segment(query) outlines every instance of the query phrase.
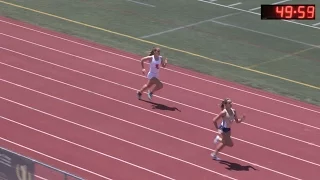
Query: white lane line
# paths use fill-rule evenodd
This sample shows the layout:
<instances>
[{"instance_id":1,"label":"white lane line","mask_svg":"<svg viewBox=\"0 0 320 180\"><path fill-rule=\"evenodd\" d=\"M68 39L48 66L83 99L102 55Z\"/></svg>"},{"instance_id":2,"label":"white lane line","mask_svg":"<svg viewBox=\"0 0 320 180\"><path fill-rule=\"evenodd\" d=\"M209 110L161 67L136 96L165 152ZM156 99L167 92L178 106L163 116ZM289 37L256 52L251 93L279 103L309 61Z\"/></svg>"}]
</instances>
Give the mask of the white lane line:
<instances>
[{"instance_id":1,"label":"white lane line","mask_svg":"<svg viewBox=\"0 0 320 180\"><path fill-rule=\"evenodd\" d=\"M253 14L260 15L262 14L258 13L246 10L240 9L235 7L231 7L224 5L212 2L211 2L204 0L198 0L198 1L211 4L222 7L233 9L244 12L245 12ZM317 27L301 23L287 20L281 20L283 21L299 25L306 27L309 27L315 29L320 29L320 27Z\"/></svg>"},{"instance_id":2,"label":"white lane line","mask_svg":"<svg viewBox=\"0 0 320 180\"><path fill-rule=\"evenodd\" d=\"M256 8L249 9L249 11L253 11L256 10L261 9L261 5L260 7L256 7Z\"/></svg>"},{"instance_id":3,"label":"white lane line","mask_svg":"<svg viewBox=\"0 0 320 180\"><path fill-rule=\"evenodd\" d=\"M294 104L284 101L273 98L263 95L245 90L217 82L199 77L185 73L168 68L163 69L166 71L166 70L174 72L183 75L196 79L210 83L225 87L242 92L267 99L285 104L291 106L296 107L302 109L320 114L320 111L317 111L313 109L308 108ZM6 21L0 19L0 22L12 25L17 27L35 32L46 35L52 37L75 44L93 49L103 52L121 57L139 62L140 60L127 56L109 51L95 47L85 44L68 39L54 35L37 30L20 25L16 24Z\"/></svg>"},{"instance_id":4,"label":"white lane line","mask_svg":"<svg viewBox=\"0 0 320 180\"><path fill-rule=\"evenodd\" d=\"M231 7L242 4L241 2L239 2L237 3L232 4L226 6Z\"/></svg>"},{"instance_id":5,"label":"white lane line","mask_svg":"<svg viewBox=\"0 0 320 180\"><path fill-rule=\"evenodd\" d=\"M278 1L280 2L271 3L274 5L280 4L285 2L292 1L290 0L284 0L282 1Z\"/></svg>"},{"instance_id":6,"label":"white lane line","mask_svg":"<svg viewBox=\"0 0 320 180\"><path fill-rule=\"evenodd\" d=\"M155 6L150 4L144 3L138 1L130 0L125 0L131 2L142 5L151 7L155 7Z\"/></svg>"},{"instance_id":7,"label":"white lane line","mask_svg":"<svg viewBox=\"0 0 320 180\"><path fill-rule=\"evenodd\" d=\"M107 154L93 149L83 145L74 142L63 138L43 131L29 126L24 124L2 116L0 116L0 118L6 119L6 120L24 127L46 135L65 142L79 147L101 155L121 162L127 164L154 174L158 175L167 179L174 180L176 180L170 177L140 166L121 159ZM196 164L183 160L178 158L158 151L132 142L107 133L103 133L103 134L112 138L129 144L146 150L167 157L181 162L201 169L210 172L224 177L229 179L236 180L238 180L229 176L212 170Z\"/></svg>"},{"instance_id":8,"label":"white lane line","mask_svg":"<svg viewBox=\"0 0 320 180\"><path fill-rule=\"evenodd\" d=\"M284 2L290 1L292 0L285 0L283 1L272 3L273 5L280 4ZM255 11L253 10L261 9L261 5L260 7L253 8L248 11Z\"/></svg>"},{"instance_id":9,"label":"white lane line","mask_svg":"<svg viewBox=\"0 0 320 180\"><path fill-rule=\"evenodd\" d=\"M215 20L211 20L211 22L212 22L223 25L233 27L239 29L240 29L251 32L264 35L266 36L273 37L275 38L284 40L300 44L305 45L311 47L320 49L320 45L316 45L303 42L297 40L293 40L288 38L283 37L271 34L262 32L255 30L254 30L247 28L241 27L239 26L226 23L223 23Z\"/></svg>"},{"instance_id":10,"label":"white lane line","mask_svg":"<svg viewBox=\"0 0 320 180\"><path fill-rule=\"evenodd\" d=\"M7 36L9 37L32 44L38 46L52 50L57 52L71 56L84 60L95 63L100 65L109 67L120 71L135 75L145 78L145 77L140 74L133 73L125 70L108 65L103 63L97 62L93 60L89 59L83 57L68 53L52 48L42 45L32 42L15 37L1 33L0 34L1 35ZM260 110L243 105L235 103L233 104L237 105L253 110L266 114L276 117L292 122L309 127L319 130L320 130L320 128L315 126L314 126L304 123L297 121L284 117L280 116L270 113ZM205 96L215 99L219 100L220 101L222 99L212 96L202 93L185 88L165 82L164 80L163 83L175 87L191 92Z\"/></svg>"},{"instance_id":11,"label":"white lane line","mask_svg":"<svg viewBox=\"0 0 320 180\"><path fill-rule=\"evenodd\" d=\"M320 25L320 22L313 24L312 25L312 26L316 26Z\"/></svg>"},{"instance_id":12,"label":"white lane line","mask_svg":"<svg viewBox=\"0 0 320 180\"><path fill-rule=\"evenodd\" d=\"M92 171L75 165L59 159L48 155L27 147L17 143L9 140L2 137L0 137L0 139L7 142L23 148L38 154L40 154L40 155L54 160L67 165L81 170L94 175L100 177L104 179L111 180L113 180L109 178Z\"/></svg>"},{"instance_id":13,"label":"white lane line","mask_svg":"<svg viewBox=\"0 0 320 180\"><path fill-rule=\"evenodd\" d=\"M110 83L125 88L132 90L136 92L138 89L133 88L116 82L110 81L106 79L95 76L91 74L84 73L84 72L73 69L63 66L41 59L31 56L18 52L4 48L0 47L0 49L1 49L14 53L42 62L61 68L84 75L100 80L104 82ZM260 127L244 122L243 123L243 124L265 131L287 138L297 141L313 146L318 147L320 148L320 145L315 144L310 142L305 141L289 136L273 131ZM205 110L189 105L179 102L169 99L156 95L153 96L178 104L203 112L214 115L216 115L218 114ZM1 65L1 61L0 63Z\"/></svg>"},{"instance_id":14,"label":"white lane line","mask_svg":"<svg viewBox=\"0 0 320 180\"><path fill-rule=\"evenodd\" d=\"M201 145L196 144L180 138L161 132L158 131L138 124L133 123L133 122L122 119L108 114L103 113L103 115L122 121L136 126L154 132L183 142L199 147L208 150L213 151L215 150ZM37 109L20 103L4 98L0 96L1 99L5 100L10 102L24 107L38 112L55 118L61 120L78 126L98 133L101 134L108 136L106 133L102 132L92 128L86 126L81 124L76 123L72 121L59 117L43 111ZM264 169L278 174L283 175L290 178L300 180L300 179L284 173L268 168L252 162L229 155L222 152L219 153L221 154L234 159L250 164Z\"/></svg>"},{"instance_id":15,"label":"white lane line","mask_svg":"<svg viewBox=\"0 0 320 180\"><path fill-rule=\"evenodd\" d=\"M93 149L88 147L74 142L63 138L37 129L21 123L8 118L4 117L0 115L0 118L4 119L12 123L17 124L26 128L31 129L39 133L44 134L46 135L70 144L74 145L92 152L109 158L119 161L123 163L148 172L165 178L167 179L174 180L176 180L172 178L159 173L151 170L129 162L124 160L110 155ZM126 141L119 138L118 139L119 140L124 141ZM137 145L131 142L129 143L132 144ZM150 150L152 149L147 149Z\"/></svg>"},{"instance_id":16,"label":"white lane line","mask_svg":"<svg viewBox=\"0 0 320 180\"><path fill-rule=\"evenodd\" d=\"M166 115L147 109L128 103L123 101L106 96L86 89L73 85L48 77L44 76L19 68L0 62L0 63L19 70L42 77L46 79L51 80L80 90L102 97L108 99L137 108L155 114L186 124L200 129L217 133L214 130L194 124L183 120ZM2 79L0 79L0 81L2 81L15 86L43 95L51 98L56 99L69 104L94 112L104 115L109 116L109 115L99 111L80 105L51 95L23 86L19 84L13 83L13 82ZM239 138L233 137L235 139L249 144L255 146L286 156L289 157L315 165L320 167L320 164L319 164L296 157L270 148L253 143L243 140Z\"/></svg>"},{"instance_id":17,"label":"white lane line","mask_svg":"<svg viewBox=\"0 0 320 180\"><path fill-rule=\"evenodd\" d=\"M47 179L46 179L40 176L36 175L33 175L36 177L43 180L49 180Z\"/></svg>"},{"instance_id":18,"label":"white lane line","mask_svg":"<svg viewBox=\"0 0 320 180\"><path fill-rule=\"evenodd\" d=\"M292 0L285 0L283 1L272 3L273 5L280 4L284 2L290 1ZM253 10L261 9L261 5L260 7L253 8L248 11L255 11Z\"/></svg>"},{"instance_id":19,"label":"white lane line","mask_svg":"<svg viewBox=\"0 0 320 180\"><path fill-rule=\"evenodd\" d=\"M212 20L218 19L231 16L236 14L240 14L238 13L233 13L229 14L213 18L206 20L201 21L194 23L183 26L182 26L175 28L164 31L158 32L159 33L155 33L148 35L146 35L138 38L144 39L149 38L155 36L161 35L167 33L179 30L184 29L189 27L198 25L206 22L210 22Z\"/></svg>"}]
</instances>

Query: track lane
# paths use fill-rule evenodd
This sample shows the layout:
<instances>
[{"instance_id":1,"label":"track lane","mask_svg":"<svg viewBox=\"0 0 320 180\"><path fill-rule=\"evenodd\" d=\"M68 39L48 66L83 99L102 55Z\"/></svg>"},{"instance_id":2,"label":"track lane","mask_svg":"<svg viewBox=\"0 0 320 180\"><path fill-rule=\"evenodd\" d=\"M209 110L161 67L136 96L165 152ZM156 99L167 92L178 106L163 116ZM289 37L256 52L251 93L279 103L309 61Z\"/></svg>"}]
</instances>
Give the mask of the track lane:
<instances>
[{"instance_id":1,"label":"track lane","mask_svg":"<svg viewBox=\"0 0 320 180\"><path fill-rule=\"evenodd\" d=\"M76 168L80 166L77 166L72 164L68 162L56 158L55 155L51 156L48 155L30 148L18 143L11 141L8 139L1 137L0 138L0 142L1 146L5 147L10 150L37 160L45 163L51 166L62 168L70 173L76 174L83 177L93 177L97 179L110 180L109 178L105 177L99 177L95 176L93 171L90 171L94 174L89 173L91 172L82 171L81 168ZM40 165L36 164L35 166L36 170L36 175L35 179L47 180L56 179L63 179L62 175L45 168Z\"/></svg>"},{"instance_id":2,"label":"track lane","mask_svg":"<svg viewBox=\"0 0 320 180\"><path fill-rule=\"evenodd\" d=\"M103 102L98 97L83 93L79 92L76 90L67 90L67 88L58 84L47 83L39 79L35 78L32 85L31 80L27 81L28 86L39 86L40 90L49 91L57 96L57 92L60 97L77 102L77 103L84 104L94 109L98 109L100 111L106 112L120 116L113 109L103 108L107 107L108 101L104 99ZM188 138L189 141L196 140L196 142L205 144L212 141L211 135L204 131L200 129L196 129L192 128L180 123L180 124L170 121L169 121L162 117L156 118L157 121L150 122L150 119L155 119L153 114L147 117L142 124L144 124L148 121L146 126L158 129L158 130L173 134L176 136L184 138ZM296 168L303 165L299 162L293 161L292 159L286 158L282 156L272 154L271 152L267 152L260 149L251 147L246 144L237 143L238 148L236 152L232 152L234 156L237 156L241 158L250 160L259 164L264 164L266 155L275 159L280 159L284 158L283 162L291 162L296 164ZM122 109L126 108L126 114L120 114L121 118L130 119L136 121L138 117L141 117L142 112L145 117L148 113L143 113L145 111L141 111L141 113L135 113L139 116L135 117L134 113L130 113L130 107L123 105L116 106L112 106L117 109ZM13 96L9 94L7 98L14 99L17 101L21 101L22 98L18 99L21 96L25 97L29 97L31 92L22 90L21 93L19 89L15 87L14 90L9 90L9 92L15 92L19 91L19 93ZM251 151L259 152L265 154L259 158L255 156L254 158L246 155L246 150ZM29 103L36 103L29 100L24 100L27 102L22 102L42 109L43 108L43 102L47 102L51 100L47 98L39 105ZM273 161L272 167L276 169L280 168L282 172L284 170L291 173L291 168L287 169L281 165L277 165L277 162ZM23 77L24 81L27 77L28 79L28 74L16 76L20 78ZM52 112L56 111L53 107L46 110ZM206 141L202 141L203 137L211 137ZM38 101L42 96L34 95ZM199 136L190 136L190 131L194 133L191 134L193 135L197 134ZM311 171L314 167L310 167ZM72 94L68 93L65 92L72 92ZM67 113L72 116L72 113ZM80 99L77 97L83 97ZM3 84L4 88L6 86ZM276 165L278 167L273 167Z\"/></svg>"},{"instance_id":3,"label":"track lane","mask_svg":"<svg viewBox=\"0 0 320 180\"><path fill-rule=\"evenodd\" d=\"M229 179L215 174L176 160L164 156L119 140L109 136L98 133L94 131L77 126L73 124L62 121L56 118L33 111L14 104L8 104L5 100L1 104L6 104L5 110L1 111L3 115L13 120L40 130L50 134L56 135L63 138L97 151L103 153L110 155L135 164L153 171L158 170L164 174L169 174L174 179L194 179L198 177L209 179ZM145 141L146 137L151 134L146 134L140 129L131 126L117 121L107 120L105 117L103 121L109 122L99 126L97 124L95 128L100 128L100 132L105 131L115 132L112 134L120 134L120 136L131 136L131 139L140 139ZM157 175L147 172L140 174L132 173L130 178L137 179L141 178L146 179L168 179L163 177L156 177ZM158 143L162 144L167 142L160 138L154 138L147 140L151 147L157 146ZM13 115L4 111L9 109L19 110L19 115ZM179 148L172 149L174 153L181 152ZM119 171L114 174L115 179L117 179L117 173L122 173ZM51 128L58 126L62 128ZM213 162L209 159L207 159L208 162ZM38 122L40 118L42 122ZM102 159L100 164L103 164ZM88 114L86 117L88 120ZM152 174L150 175L144 175L146 174Z\"/></svg>"},{"instance_id":4,"label":"track lane","mask_svg":"<svg viewBox=\"0 0 320 180\"><path fill-rule=\"evenodd\" d=\"M299 128L301 128L303 127L305 131L320 130L320 126L317 126L320 124L319 121L313 122L307 122L310 124L304 124L306 125L298 124L300 122L296 121L299 122L296 124L291 125L296 127L300 125L301 125L303 126ZM269 118L272 119L280 119L285 121L287 122L281 122L282 123L286 123L291 121L295 121L296 120L292 120L285 117L274 115L267 115L272 117ZM249 112L254 112L252 113L260 114L261 112L253 110L249 110ZM172 96L172 94L167 94L169 95L168 98L177 98ZM196 102L201 102L199 101L192 101L193 103ZM278 121L277 120L277 124L281 123ZM205 97L200 97L206 99L208 99ZM272 123L271 123L267 125L272 125ZM169 90L171 89L165 88ZM176 89L173 90L177 91ZM248 111L247 109L244 110ZM194 94L191 95L194 96ZM173 96L177 96L178 95L176 95ZM220 102L215 102L218 103ZM302 118L305 119L307 118ZM289 125L284 125L287 126ZM280 126L275 126L278 127ZM120 73L119 71L118 73ZM180 91L182 91L181 89ZM180 92L179 94L181 94ZM256 117L255 119L257 119ZM283 129L282 127L281 129ZM273 124L274 126L274 123Z\"/></svg>"},{"instance_id":5,"label":"track lane","mask_svg":"<svg viewBox=\"0 0 320 180\"><path fill-rule=\"evenodd\" d=\"M238 103L255 108L258 107L262 110L300 121L304 121L304 116L300 116L306 111L300 108L292 108L289 106L279 102L272 101L272 106L268 102L271 101L264 98L239 91L229 88L199 80L174 72L170 71L163 71L161 76L170 83L185 86L190 89L195 89L196 91L209 94L213 96L220 94L219 98L228 97L234 95L233 99ZM76 54L84 57L91 58L97 61L104 62L114 66L123 68L132 72L137 71L138 63L132 60L128 60L128 58L119 58L119 56L114 56L97 50L59 39L15 26L9 24L3 23L5 28L1 31L21 38L48 45L54 48L61 49L61 41L65 45L63 49L68 52ZM272 98L284 100L294 104L305 106L314 110L320 111L319 107L300 102L262 91L246 87L241 85L228 82L214 78L213 77L171 66L170 68L205 79L211 79L223 84L232 84L237 87L241 87L241 89L252 91L258 94L266 94ZM81 40L71 37L39 28L24 24L24 26L43 31L69 39L98 48L113 52L130 57L139 58L139 56L130 54L122 51L117 50ZM27 37L30 37L35 34L42 38L33 39ZM279 112L279 109L283 109L285 106L287 110ZM193 83L185 83L187 79L189 82L192 78ZM262 101L267 102L263 104L257 103ZM211 86L205 90L204 86ZM293 109L298 113L292 113ZM107 61L105 57L109 57ZM320 114L316 112L318 117ZM217 91L214 89L220 89Z\"/></svg>"},{"instance_id":6,"label":"track lane","mask_svg":"<svg viewBox=\"0 0 320 180\"><path fill-rule=\"evenodd\" d=\"M113 159L101 156L101 155L57 139L23 127L12 123L0 117L1 121L2 127L1 126L0 137L1 137L20 144L54 157L68 162L87 169L93 169L95 172L112 179L129 179L133 177L138 177L142 179L148 179L152 178L159 179L165 179L149 174L151 173L146 173L142 170L133 167ZM64 169L64 170L78 174L86 179L105 179L76 169L48 159L42 156L35 156L28 153L26 155L34 158L51 165ZM20 133L14 133L13 129ZM75 133L68 133L71 134Z\"/></svg>"},{"instance_id":7,"label":"track lane","mask_svg":"<svg viewBox=\"0 0 320 180\"><path fill-rule=\"evenodd\" d=\"M305 148L297 148L295 147L305 145L302 143L293 141L293 140L282 137L266 132L259 132L261 130L250 127L241 125L234 130L237 134L241 135L241 138L257 144L260 144L279 151L288 153L306 159L311 159L316 162L320 162L320 160L316 153L303 153ZM111 91L105 91L102 85L98 85L101 81L72 72L62 70L62 72L56 73L50 73L46 71L42 71L43 69L50 68L55 69L51 65L39 62L46 68L37 67L37 64L33 65L31 63L38 63L32 59L26 62L20 62L18 57L16 62L13 60L7 60L11 63L19 64L20 67L30 68L28 69L34 71L50 76L53 74L59 74L59 76L55 76L56 79L65 80L60 78L62 77L69 76L69 73L78 77L75 79L82 79L82 81L77 83L81 87L88 87L90 90L104 94L123 101L128 102L137 106L141 106L145 108L150 109L149 103L141 103L135 100L135 96L129 95L131 91L126 91L126 89L120 91L116 90L118 87L112 84L106 84ZM169 111L162 111L158 109L154 109L163 114L171 116L208 128L212 127L211 120L214 115L205 114L201 112L189 109L178 104L170 103L157 99L157 103L166 105L167 106L160 105L152 106L155 108L166 109ZM109 72L110 74L106 73L97 66L90 66L90 64L85 64L77 63L77 65L73 65L71 59L67 59L61 63L58 64L62 64L66 63L65 65L77 66L76 69L80 69L83 71L93 71L91 73L103 77L111 79L111 74L117 75L118 79L116 82L123 81L123 79L129 79L129 77L119 79L120 74L115 74L117 72ZM284 126L272 124L279 128L277 131L287 134L286 132L292 132L296 137L297 135L294 130L298 131L299 129L288 128L288 126ZM317 136L312 136L312 134L305 132L309 141L311 140L317 141ZM261 137L252 136L251 133L262 133ZM173 111L175 106L182 110L180 114L177 110ZM198 118L192 118L193 114L198 117L201 117L200 122ZM304 139L302 132L298 138ZM87 85L86 82L87 81L94 84ZM270 124L269 120L267 121L263 121ZM262 121L266 117L261 117ZM240 132L250 132L246 134ZM70 83L74 83L74 81L69 81ZM128 96L123 96L123 94L127 94ZM45 53L49 56L51 54ZM59 60L64 58L60 57ZM277 141L273 140L277 138Z\"/></svg>"},{"instance_id":8,"label":"track lane","mask_svg":"<svg viewBox=\"0 0 320 180\"><path fill-rule=\"evenodd\" d=\"M209 156L210 152L208 149L201 148L171 139L155 133L120 122L112 119L108 120L104 117L100 117L94 113L88 113L87 115L83 114L77 118L75 117L69 117L76 122L84 124L100 131L108 131L114 135L139 143L140 143L166 153L172 154L179 158L190 160L198 164L206 167L215 171L220 171L230 175L230 176L234 175L238 178L250 179L259 176L263 177L286 178L275 173L256 167L257 171L250 169L250 164L244 164L243 162L239 162L229 158L224 158L227 163L231 163L231 171L226 170L227 165L221 165L211 160ZM0 104L5 103L5 107L0 112L5 115L8 109L19 110L19 116L12 113L7 114L11 119L15 118L16 120L34 127L39 127L48 132L59 132L59 129L52 129L53 124L59 124L67 129L68 129L67 136L71 132L76 132L74 125L66 125L66 123L60 123L61 120L49 118L45 115L41 114L26 108L22 108L13 103L11 104L6 101L0 101ZM68 112L74 114L71 106L67 106L62 103L54 105L69 110ZM86 136L85 130L78 129L81 132L79 141L86 143L80 139L87 139L81 136ZM101 138L101 133L95 132L94 140L97 140ZM136 155L135 151L130 151L129 155L135 154L136 158L141 158L141 156ZM237 171L248 171L252 173L238 174ZM199 174L194 174L199 177L203 176L204 179L206 175L202 172ZM164 166L163 161L156 161L158 165ZM44 100L49 104L56 104L48 99ZM93 122L88 120L89 117L96 120ZM196 169L195 167L190 173L195 173ZM31 118L26 120L24 118L26 115ZM29 95L23 94L23 96L33 98ZM42 118L41 125L37 120ZM154 158L153 157L151 163L155 163ZM36 97L37 101L42 98ZM76 109L79 113L82 110ZM103 142L104 145L109 143ZM176 168L172 168L176 172ZM20 94L23 92L16 92ZM185 172L182 174L189 174ZM61 112L60 115L64 116Z\"/></svg>"},{"instance_id":9,"label":"track lane","mask_svg":"<svg viewBox=\"0 0 320 180\"><path fill-rule=\"evenodd\" d=\"M209 150L194 151L195 147L179 142L175 142L175 140L158 135L152 134L152 132L135 127L111 118L110 119L102 118L97 119L97 123L91 123L87 121L78 122L88 126L82 127L57 118L33 111L29 109L19 107L14 104L9 104L7 108L18 109L21 111L20 115L29 115L32 117L36 116L38 119L42 119L41 124L33 118L26 118L10 115L9 116L16 121L36 128L52 134L56 134L67 139L71 139L75 142L79 142L88 147L110 154L117 154L121 153L120 158L130 161L145 161L145 166L151 169L158 168L168 171L169 174L174 174L172 178L179 179L193 179L197 178L212 179L228 179L210 172L207 172L202 169L187 164L138 147L112 137L110 136L118 137L123 140L126 139L129 141L141 142L153 148L161 150L166 149L170 150L172 154L182 153L182 156L190 156L190 154L185 154L184 151L189 152L194 152L195 154L204 153L208 154ZM213 164L211 159L206 156L205 158L208 164L218 167L210 169L225 171L224 167ZM68 132L60 132L60 130L51 128L54 124L58 124L68 129ZM144 151L143 155L139 154ZM159 155L162 159L158 159ZM6 101L1 103L7 103ZM75 133L69 133L70 131ZM113 143L110 141L116 141Z\"/></svg>"}]
</instances>

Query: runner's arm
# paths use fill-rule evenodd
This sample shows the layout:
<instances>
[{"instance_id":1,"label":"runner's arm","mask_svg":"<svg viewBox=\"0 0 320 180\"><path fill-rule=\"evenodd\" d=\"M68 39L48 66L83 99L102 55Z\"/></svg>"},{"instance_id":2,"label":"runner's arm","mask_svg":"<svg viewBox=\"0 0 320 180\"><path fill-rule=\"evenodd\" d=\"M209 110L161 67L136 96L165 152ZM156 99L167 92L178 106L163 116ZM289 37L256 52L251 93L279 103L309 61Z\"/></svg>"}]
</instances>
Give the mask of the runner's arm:
<instances>
[{"instance_id":1,"label":"runner's arm","mask_svg":"<svg viewBox=\"0 0 320 180\"><path fill-rule=\"evenodd\" d=\"M213 123L217 130L219 128L217 122L220 118L224 116L225 112L223 111L221 111L218 115L213 118Z\"/></svg>"},{"instance_id":2,"label":"runner's arm","mask_svg":"<svg viewBox=\"0 0 320 180\"><path fill-rule=\"evenodd\" d=\"M164 61L161 61L162 67L166 67L167 63L168 63L167 58L164 58Z\"/></svg>"},{"instance_id":3,"label":"runner's arm","mask_svg":"<svg viewBox=\"0 0 320 180\"><path fill-rule=\"evenodd\" d=\"M243 117L239 119L235 110L234 111L235 115L233 116L235 116L235 120L237 123L241 123L245 118L245 115L243 115Z\"/></svg>"}]
</instances>

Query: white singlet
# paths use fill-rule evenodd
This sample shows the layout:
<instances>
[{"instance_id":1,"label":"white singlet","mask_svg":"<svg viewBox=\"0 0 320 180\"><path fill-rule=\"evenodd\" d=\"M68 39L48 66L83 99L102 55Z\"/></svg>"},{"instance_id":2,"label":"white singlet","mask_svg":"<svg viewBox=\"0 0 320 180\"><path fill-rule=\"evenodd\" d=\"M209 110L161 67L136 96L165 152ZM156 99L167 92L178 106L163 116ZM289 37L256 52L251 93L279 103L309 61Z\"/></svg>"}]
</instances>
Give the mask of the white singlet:
<instances>
[{"instance_id":1,"label":"white singlet","mask_svg":"<svg viewBox=\"0 0 320 180\"><path fill-rule=\"evenodd\" d=\"M149 71L147 75L147 78L150 79L154 77L158 78L159 74L160 67L162 59L162 56L159 56L159 60L155 60L154 54L153 56L152 54L152 59L149 66Z\"/></svg>"},{"instance_id":2,"label":"white singlet","mask_svg":"<svg viewBox=\"0 0 320 180\"><path fill-rule=\"evenodd\" d=\"M235 110L231 108L232 114L229 114L227 110L225 109L222 111L226 112L225 116L223 117L222 118L221 126L224 128L231 128L231 124L234 122L235 118Z\"/></svg>"}]
</instances>

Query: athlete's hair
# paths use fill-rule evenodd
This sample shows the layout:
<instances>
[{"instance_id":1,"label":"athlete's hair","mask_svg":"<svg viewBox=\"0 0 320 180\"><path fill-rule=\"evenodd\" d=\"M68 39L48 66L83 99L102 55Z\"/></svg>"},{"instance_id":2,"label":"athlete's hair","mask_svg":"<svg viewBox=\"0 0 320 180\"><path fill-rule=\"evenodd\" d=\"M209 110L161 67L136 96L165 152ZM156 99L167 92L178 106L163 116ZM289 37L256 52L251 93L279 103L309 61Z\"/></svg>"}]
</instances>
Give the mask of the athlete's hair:
<instances>
[{"instance_id":1,"label":"athlete's hair","mask_svg":"<svg viewBox=\"0 0 320 180\"><path fill-rule=\"evenodd\" d=\"M220 107L222 111L225 107L225 106L228 102L232 102L230 98L226 98L221 102Z\"/></svg>"},{"instance_id":2,"label":"athlete's hair","mask_svg":"<svg viewBox=\"0 0 320 180\"><path fill-rule=\"evenodd\" d=\"M154 55L154 51L155 52L160 49L157 47L153 47L149 54L149 56L150 56Z\"/></svg>"}]
</instances>

